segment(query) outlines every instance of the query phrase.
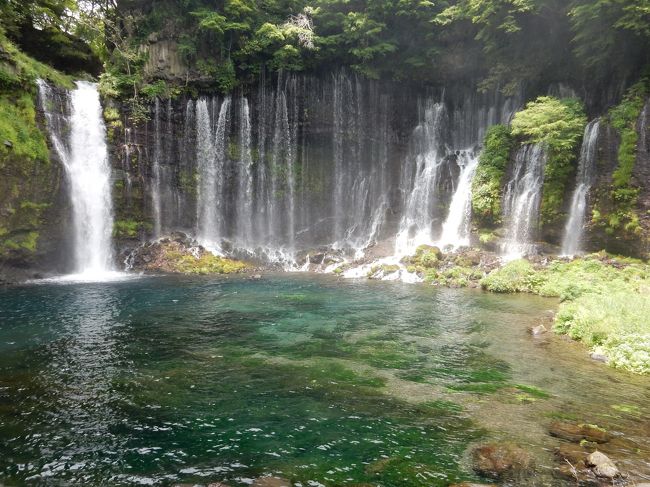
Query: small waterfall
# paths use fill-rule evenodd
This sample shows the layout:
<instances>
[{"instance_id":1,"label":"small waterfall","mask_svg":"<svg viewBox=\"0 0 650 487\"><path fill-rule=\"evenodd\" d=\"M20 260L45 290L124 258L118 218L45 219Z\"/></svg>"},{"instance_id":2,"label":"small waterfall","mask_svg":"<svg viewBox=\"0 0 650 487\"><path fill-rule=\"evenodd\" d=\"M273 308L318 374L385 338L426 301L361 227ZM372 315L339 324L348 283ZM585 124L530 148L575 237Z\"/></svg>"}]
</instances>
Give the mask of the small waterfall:
<instances>
[{"instance_id":1,"label":"small waterfall","mask_svg":"<svg viewBox=\"0 0 650 487\"><path fill-rule=\"evenodd\" d=\"M84 279L101 279L113 269L113 256L111 240L113 221L111 191L111 170L108 159L105 129L99 95L95 84L82 81L76 83L76 88L69 95L69 104L70 116L66 124L58 123L49 106L52 99L52 91L46 83L39 81L39 92L48 124L48 130L54 146L64 166L68 180L70 200L72 207L74 272L82 275Z\"/></svg>"},{"instance_id":2,"label":"small waterfall","mask_svg":"<svg viewBox=\"0 0 650 487\"><path fill-rule=\"evenodd\" d=\"M161 222L162 218L161 213L161 161L163 149L162 148L162 135L160 109L160 100L156 97L154 108L154 146L152 168L152 186L151 190L152 206L152 210L154 221L154 238L160 237L161 233Z\"/></svg>"},{"instance_id":3,"label":"small waterfall","mask_svg":"<svg viewBox=\"0 0 650 487\"><path fill-rule=\"evenodd\" d=\"M587 204L587 196L594 181L596 168L597 145L599 130L599 120L592 120L585 129L579 161L576 179L576 187L573 193L571 201L571 205L562 243L562 255L570 256L578 254L581 249L581 242L583 234Z\"/></svg>"},{"instance_id":4,"label":"small waterfall","mask_svg":"<svg viewBox=\"0 0 650 487\"><path fill-rule=\"evenodd\" d=\"M453 195L449 209L448 215L442 227L442 235L438 242L439 247L451 246L455 249L461 247L469 245L470 228L471 218L471 186L473 177L479 162L479 157L471 151L462 151L457 157L457 162L461 168L456 189Z\"/></svg>"},{"instance_id":5,"label":"small waterfall","mask_svg":"<svg viewBox=\"0 0 650 487\"><path fill-rule=\"evenodd\" d=\"M199 173L198 198L197 204L198 212L198 224L197 235L202 245L214 252L220 252L220 240L223 223L223 206L224 168L227 132L231 99L228 95L221 104L215 129L213 134L211 121L206 99L201 99L197 104L197 161Z\"/></svg>"},{"instance_id":6,"label":"small waterfall","mask_svg":"<svg viewBox=\"0 0 650 487\"><path fill-rule=\"evenodd\" d=\"M519 149L516 155L513 175L506 187L503 204L503 212L506 223L506 238L501 250L507 259L513 259L521 257L533 251L535 247L533 242L537 232L546 157L543 147L538 144L526 144Z\"/></svg>"},{"instance_id":7,"label":"small waterfall","mask_svg":"<svg viewBox=\"0 0 650 487\"><path fill-rule=\"evenodd\" d=\"M395 255L407 255L413 252L418 245L433 243L433 222L435 217L436 191L441 168L444 161L443 130L446 118L444 104L428 101L424 109L424 119L415 130L415 155L409 158L405 166L401 188L402 192L406 197L402 219L396 241Z\"/></svg>"},{"instance_id":8,"label":"small waterfall","mask_svg":"<svg viewBox=\"0 0 650 487\"><path fill-rule=\"evenodd\" d=\"M239 118L239 155L238 176L239 180L237 210L237 223L238 233L237 237L241 246L245 247L249 246L253 236L253 180L251 146L251 126L249 105L248 101L245 97L241 97L239 103L240 103Z\"/></svg>"}]
</instances>

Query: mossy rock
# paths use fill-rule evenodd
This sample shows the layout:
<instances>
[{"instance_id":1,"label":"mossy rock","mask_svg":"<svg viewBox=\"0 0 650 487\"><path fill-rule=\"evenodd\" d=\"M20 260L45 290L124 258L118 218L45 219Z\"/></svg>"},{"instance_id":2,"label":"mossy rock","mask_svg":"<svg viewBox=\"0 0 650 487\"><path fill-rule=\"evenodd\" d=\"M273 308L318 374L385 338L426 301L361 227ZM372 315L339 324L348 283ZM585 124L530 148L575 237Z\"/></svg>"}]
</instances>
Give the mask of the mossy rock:
<instances>
[{"instance_id":1,"label":"mossy rock","mask_svg":"<svg viewBox=\"0 0 650 487\"><path fill-rule=\"evenodd\" d=\"M173 241L167 238L151 243L146 244L133 251L130 258L133 270L140 270L152 272L190 274L229 274L242 272L250 268L249 264L213 254L181 234L176 234Z\"/></svg>"}]
</instances>

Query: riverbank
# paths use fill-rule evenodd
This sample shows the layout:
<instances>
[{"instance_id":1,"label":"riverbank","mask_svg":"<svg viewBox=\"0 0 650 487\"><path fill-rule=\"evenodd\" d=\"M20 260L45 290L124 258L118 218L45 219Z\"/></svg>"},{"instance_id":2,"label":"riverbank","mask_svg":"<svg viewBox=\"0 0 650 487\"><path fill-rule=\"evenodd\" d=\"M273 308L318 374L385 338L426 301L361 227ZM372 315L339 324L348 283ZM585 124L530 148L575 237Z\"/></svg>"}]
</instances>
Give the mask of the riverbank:
<instances>
[{"instance_id":1,"label":"riverbank","mask_svg":"<svg viewBox=\"0 0 650 487\"><path fill-rule=\"evenodd\" d=\"M650 265L640 260L600 252L574 258L546 256L504 262L494 253L471 249L445 254L435 247L421 245L413 256L401 259L408 272L415 273L424 281L436 286L480 288L493 293L529 293L541 296L559 298L560 302L552 327L553 331L583 343L589 348L592 358L602 361L613 367L640 374L650 374L650 274ZM392 272L399 272L399 266L382 266L372 267L369 278L384 278Z\"/></svg>"}]
</instances>

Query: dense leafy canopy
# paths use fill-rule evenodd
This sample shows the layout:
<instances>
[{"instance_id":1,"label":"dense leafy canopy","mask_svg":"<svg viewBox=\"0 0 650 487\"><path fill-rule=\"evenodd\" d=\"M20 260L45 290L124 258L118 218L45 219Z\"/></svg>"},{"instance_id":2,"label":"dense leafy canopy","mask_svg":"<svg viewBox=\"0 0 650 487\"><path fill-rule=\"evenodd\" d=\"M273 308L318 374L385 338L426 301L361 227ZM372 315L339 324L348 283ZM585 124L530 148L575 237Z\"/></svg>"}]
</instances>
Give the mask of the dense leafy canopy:
<instances>
[{"instance_id":1,"label":"dense leafy canopy","mask_svg":"<svg viewBox=\"0 0 650 487\"><path fill-rule=\"evenodd\" d=\"M413 80L432 84L466 79L481 80L484 88L498 87L502 92L512 92L522 83L545 86L560 80L604 85L637 76L650 55L650 6L647 0L316 0L266 0L259 2L244 0L7 0L0 5L1 26L11 39L34 49L28 38L36 32L45 32L58 43L47 43L71 57L71 35L81 36L106 61L113 72L135 76L145 61L140 48L152 34L177 42L179 52L189 67L215 79L216 84L224 90L232 89L236 84L252 80L263 70L304 70L346 65L369 77ZM135 80L128 80L125 87L132 87Z\"/></svg>"}]
</instances>

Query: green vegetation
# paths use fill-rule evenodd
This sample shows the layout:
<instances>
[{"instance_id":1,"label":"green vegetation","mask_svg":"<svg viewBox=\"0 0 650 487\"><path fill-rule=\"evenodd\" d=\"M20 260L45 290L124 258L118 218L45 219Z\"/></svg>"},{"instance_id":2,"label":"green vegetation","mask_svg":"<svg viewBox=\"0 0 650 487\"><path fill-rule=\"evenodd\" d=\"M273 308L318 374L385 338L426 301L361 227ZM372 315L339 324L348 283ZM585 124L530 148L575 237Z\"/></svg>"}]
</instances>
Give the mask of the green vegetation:
<instances>
[{"instance_id":1,"label":"green vegetation","mask_svg":"<svg viewBox=\"0 0 650 487\"><path fill-rule=\"evenodd\" d=\"M69 88L73 86L72 78L64 74L50 66L38 61L22 52L12 41L8 39L0 24L0 74L0 92L19 90L33 91L34 83L38 78L46 80L58 86Z\"/></svg>"},{"instance_id":2,"label":"green vegetation","mask_svg":"<svg viewBox=\"0 0 650 487\"><path fill-rule=\"evenodd\" d=\"M249 267L246 263L213 255L209 252L203 252L199 257L170 249L166 249L163 257L165 264L166 270L170 272L176 272L186 274L228 274L240 272Z\"/></svg>"},{"instance_id":3,"label":"green vegetation","mask_svg":"<svg viewBox=\"0 0 650 487\"><path fill-rule=\"evenodd\" d=\"M49 164L49 151L45 136L38 126L35 101L36 97L36 79L41 78L59 86L72 87L71 79L52 68L26 55L7 38L0 22L0 170L2 174L0 181L0 255L3 259L24 262L32 257L38 249L42 222L41 214L49 205L49 195L57 189L49 181L56 169Z\"/></svg>"},{"instance_id":4,"label":"green vegetation","mask_svg":"<svg viewBox=\"0 0 650 487\"><path fill-rule=\"evenodd\" d=\"M489 128L485 137L483 150L472 183L472 203L473 217L483 226L492 227L498 225L501 221L502 182L513 145L510 129L502 125L496 125Z\"/></svg>"},{"instance_id":5,"label":"green vegetation","mask_svg":"<svg viewBox=\"0 0 650 487\"><path fill-rule=\"evenodd\" d=\"M113 238L136 238L141 232L145 230L145 224L142 222L134 220L115 220L113 227Z\"/></svg>"},{"instance_id":6,"label":"green vegetation","mask_svg":"<svg viewBox=\"0 0 650 487\"><path fill-rule=\"evenodd\" d=\"M609 365L638 373L650 373L650 283L650 265L632 259L612 258L605 254L595 254L571 261L554 261L545 267L537 268L525 260L514 261L492 272L480 282L483 288L495 292L528 292L551 297L559 297L562 301L556 319L555 330L583 342L594 350L607 356Z\"/></svg>"},{"instance_id":7,"label":"green vegetation","mask_svg":"<svg viewBox=\"0 0 650 487\"><path fill-rule=\"evenodd\" d=\"M504 266L492 272L481 280L481 286L488 291L499 293L530 292L534 292L537 284L536 273L532 265L527 260L519 259L508 263Z\"/></svg>"},{"instance_id":8,"label":"green vegetation","mask_svg":"<svg viewBox=\"0 0 650 487\"><path fill-rule=\"evenodd\" d=\"M15 157L22 157L43 163L49 162L49 153L45 138L36 123L36 113L33 98L28 92L15 96L0 94L0 169L4 169Z\"/></svg>"},{"instance_id":9,"label":"green vegetation","mask_svg":"<svg viewBox=\"0 0 650 487\"><path fill-rule=\"evenodd\" d=\"M512 135L519 138L524 143L530 143L541 144L545 149L547 158L544 173L544 183L541 210L541 220L543 224L556 223L562 218L561 209L569 180L574 168L574 163L577 158L580 143L587 120L581 103L575 99L559 100L555 98L545 96L527 104L525 109L515 114L512 124Z\"/></svg>"},{"instance_id":10,"label":"green vegetation","mask_svg":"<svg viewBox=\"0 0 650 487\"><path fill-rule=\"evenodd\" d=\"M636 153L638 136L636 128L637 121L644 106L650 80L647 79L632 86L621 103L610 110L609 117L610 123L620 136L620 141L617 157L617 166L613 174L611 187L596 188L596 201L592 215L592 223L604 229L607 234L621 233L626 237L633 237L638 235L641 231L639 216L636 210L639 193L639 189L632 180L632 175L636 160Z\"/></svg>"},{"instance_id":11,"label":"green vegetation","mask_svg":"<svg viewBox=\"0 0 650 487\"><path fill-rule=\"evenodd\" d=\"M459 288L462 287L469 287L484 277L484 273L475 267L465 266L453 266L441 270L435 269L428 270L425 274L425 281L430 283L447 287Z\"/></svg>"},{"instance_id":12,"label":"green vegetation","mask_svg":"<svg viewBox=\"0 0 650 487\"><path fill-rule=\"evenodd\" d=\"M421 245L416 250L414 255L403 258L402 263L410 266L414 266L418 268L425 269L433 268L438 266L443 256L441 250L437 247L426 245Z\"/></svg>"}]
</instances>

